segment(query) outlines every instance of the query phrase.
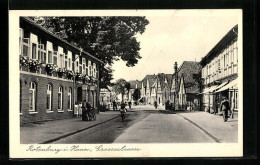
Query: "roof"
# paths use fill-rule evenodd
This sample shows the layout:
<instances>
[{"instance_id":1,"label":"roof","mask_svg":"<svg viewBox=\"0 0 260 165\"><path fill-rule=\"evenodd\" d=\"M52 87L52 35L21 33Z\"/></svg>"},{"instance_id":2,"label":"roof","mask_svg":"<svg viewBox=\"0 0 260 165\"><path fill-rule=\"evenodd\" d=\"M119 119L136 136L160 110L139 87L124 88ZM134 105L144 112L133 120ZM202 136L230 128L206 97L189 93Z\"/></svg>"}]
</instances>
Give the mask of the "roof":
<instances>
[{"instance_id":1,"label":"roof","mask_svg":"<svg viewBox=\"0 0 260 165\"><path fill-rule=\"evenodd\" d=\"M202 59L200 62L201 65L204 66L208 63L224 49L227 45L229 43L236 39L237 39L238 35L238 25L235 25L219 42L209 51L207 55L203 58Z\"/></svg>"},{"instance_id":2,"label":"roof","mask_svg":"<svg viewBox=\"0 0 260 165\"><path fill-rule=\"evenodd\" d=\"M137 84L138 89L139 88L141 88L141 81L135 80L131 80L130 82L129 80L130 86L131 89L135 89Z\"/></svg>"},{"instance_id":3,"label":"roof","mask_svg":"<svg viewBox=\"0 0 260 165\"><path fill-rule=\"evenodd\" d=\"M151 85L154 83L156 77L155 73L154 75L146 75L142 81L145 87L147 84L147 78L149 82ZM154 79L154 80L153 81L153 79ZM153 83L152 84L152 82L153 82Z\"/></svg>"},{"instance_id":4,"label":"roof","mask_svg":"<svg viewBox=\"0 0 260 165\"><path fill-rule=\"evenodd\" d=\"M45 28L37 24L30 19L26 17L20 17L20 20L23 21L24 21L37 28L47 34L57 39L73 48L80 52L81 51L80 48L74 45L63 39L58 36L59 35L54 34ZM104 64L104 62L94 56L87 52L83 50L82 49L82 53L83 53L88 56L101 63Z\"/></svg>"},{"instance_id":5,"label":"roof","mask_svg":"<svg viewBox=\"0 0 260 165\"><path fill-rule=\"evenodd\" d=\"M178 70L178 80L177 91L179 90L180 80L182 78L184 78L184 84L186 92L187 93L198 93L200 92L199 85L198 81L195 79L194 75L199 73L201 71L201 67L199 62L191 61L184 61Z\"/></svg>"}]
</instances>

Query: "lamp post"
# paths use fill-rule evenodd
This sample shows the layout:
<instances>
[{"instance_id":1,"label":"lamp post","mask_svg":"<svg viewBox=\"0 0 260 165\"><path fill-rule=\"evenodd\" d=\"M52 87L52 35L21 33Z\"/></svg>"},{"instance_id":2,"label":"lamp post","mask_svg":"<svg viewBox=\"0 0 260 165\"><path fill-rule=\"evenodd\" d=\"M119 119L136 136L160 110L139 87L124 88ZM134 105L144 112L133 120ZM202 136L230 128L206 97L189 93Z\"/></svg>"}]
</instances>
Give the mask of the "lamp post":
<instances>
[{"instance_id":1,"label":"lamp post","mask_svg":"<svg viewBox=\"0 0 260 165\"><path fill-rule=\"evenodd\" d=\"M76 79L75 81L76 75L76 71L73 75L73 116L75 113L75 91ZM80 57L83 50L84 49L80 48L80 55L73 60L73 59L72 57L73 62L74 66L74 72L76 70L75 67L75 61Z\"/></svg>"}]
</instances>

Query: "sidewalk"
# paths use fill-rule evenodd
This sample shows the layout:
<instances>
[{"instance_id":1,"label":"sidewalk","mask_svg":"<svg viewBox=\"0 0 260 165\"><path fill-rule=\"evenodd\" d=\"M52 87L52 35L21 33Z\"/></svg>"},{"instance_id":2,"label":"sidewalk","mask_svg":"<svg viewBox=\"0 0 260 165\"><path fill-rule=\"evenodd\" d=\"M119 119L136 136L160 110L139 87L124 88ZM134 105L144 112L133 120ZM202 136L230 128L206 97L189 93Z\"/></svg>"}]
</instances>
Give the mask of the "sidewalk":
<instances>
[{"instance_id":1,"label":"sidewalk","mask_svg":"<svg viewBox=\"0 0 260 165\"><path fill-rule=\"evenodd\" d=\"M81 131L90 127L93 127L107 121L117 117L119 116L119 112L112 111L108 111L106 112L100 112L97 115L96 121L89 121L89 122L81 120L81 117L77 117L68 119L59 120L43 122L33 123L29 123L24 125L20 127L20 143L23 144L31 144L42 143L56 139L58 139L61 137Z\"/></svg>"},{"instance_id":2,"label":"sidewalk","mask_svg":"<svg viewBox=\"0 0 260 165\"><path fill-rule=\"evenodd\" d=\"M183 112L177 111L176 113L196 126L205 133L212 137L217 142L236 143L238 142L238 119L236 118L232 119L230 118L229 117L227 122L224 122L222 116L212 114L205 112L198 111L186 112L188 111Z\"/></svg>"}]
</instances>

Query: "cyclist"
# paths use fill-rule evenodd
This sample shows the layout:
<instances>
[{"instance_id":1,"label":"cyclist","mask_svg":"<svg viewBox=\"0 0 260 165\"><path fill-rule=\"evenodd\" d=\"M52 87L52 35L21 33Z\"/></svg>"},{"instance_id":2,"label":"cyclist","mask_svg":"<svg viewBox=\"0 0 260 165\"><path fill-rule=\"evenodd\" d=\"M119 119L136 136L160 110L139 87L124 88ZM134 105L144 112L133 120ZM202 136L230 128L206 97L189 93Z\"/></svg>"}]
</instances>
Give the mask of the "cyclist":
<instances>
[{"instance_id":1,"label":"cyclist","mask_svg":"<svg viewBox=\"0 0 260 165\"><path fill-rule=\"evenodd\" d=\"M125 107L126 105L126 104L122 102L121 105L120 110L122 121L123 122L125 118L126 111L127 111Z\"/></svg>"}]
</instances>

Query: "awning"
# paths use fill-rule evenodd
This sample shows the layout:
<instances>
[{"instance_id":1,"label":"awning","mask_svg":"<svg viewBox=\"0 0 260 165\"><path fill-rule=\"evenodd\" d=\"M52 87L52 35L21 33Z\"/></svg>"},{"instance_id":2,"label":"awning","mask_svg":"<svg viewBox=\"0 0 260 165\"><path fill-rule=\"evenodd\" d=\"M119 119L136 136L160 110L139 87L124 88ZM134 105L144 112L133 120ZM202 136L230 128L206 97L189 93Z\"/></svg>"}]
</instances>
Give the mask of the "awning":
<instances>
[{"instance_id":1,"label":"awning","mask_svg":"<svg viewBox=\"0 0 260 165\"><path fill-rule=\"evenodd\" d=\"M219 89L215 92L217 93L228 89L233 88L233 89L237 88L237 79L236 79L232 81L222 88Z\"/></svg>"},{"instance_id":2,"label":"awning","mask_svg":"<svg viewBox=\"0 0 260 165\"><path fill-rule=\"evenodd\" d=\"M219 89L229 83L227 82L221 84L220 85L212 86L204 91L204 92L198 94L214 93L213 92Z\"/></svg>"}]
</instances>

